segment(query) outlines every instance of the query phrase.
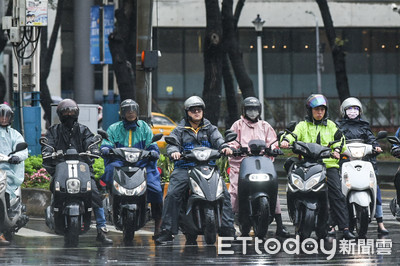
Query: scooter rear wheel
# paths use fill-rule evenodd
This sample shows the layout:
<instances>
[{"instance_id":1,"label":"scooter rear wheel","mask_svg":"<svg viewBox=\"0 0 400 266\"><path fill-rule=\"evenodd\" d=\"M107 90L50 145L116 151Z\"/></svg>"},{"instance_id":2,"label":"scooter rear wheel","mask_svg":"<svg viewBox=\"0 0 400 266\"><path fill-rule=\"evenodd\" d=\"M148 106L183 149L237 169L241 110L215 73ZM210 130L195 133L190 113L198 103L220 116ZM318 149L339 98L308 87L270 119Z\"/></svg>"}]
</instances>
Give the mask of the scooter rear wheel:
<instances>
[{"instance_id":1,"label":"scooter rear wheel","mask_svg":"<svg viewBox=\"0 0 400 266\"><path fill-rule=\"evenodd\" d=\"M258 206L258 210L254 210L252 211L257 213L257 215L254 220L254 225L253 225L255 236L259 238L259 239L263 239L266 235L268 230L270 214L269 203L267 198L266 197L262 197L260 198L259 199Z\"/></svg>"}]
</instances>

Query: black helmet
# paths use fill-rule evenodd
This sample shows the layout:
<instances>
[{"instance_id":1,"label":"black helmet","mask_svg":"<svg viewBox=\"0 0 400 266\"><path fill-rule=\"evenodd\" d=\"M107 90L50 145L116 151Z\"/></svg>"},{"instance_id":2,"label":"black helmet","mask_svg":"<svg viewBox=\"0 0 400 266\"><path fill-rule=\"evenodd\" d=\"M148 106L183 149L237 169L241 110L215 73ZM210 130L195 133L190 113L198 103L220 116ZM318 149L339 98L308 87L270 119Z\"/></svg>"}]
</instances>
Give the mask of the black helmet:
<instances>
[{"instance_id":1,"label":"black helmet","mask_svg":"<svg viewBox=\"0 0 400 266\"><path fill-rule=\"evenodd\" d=\"M258 98L254 97L248 97L243 100L242 115L246 117L251 120L256 120L260 118L261 112L261 104ZM252 110L254 110L258 112L258 115L255 117L250 117L246 112Z\"/></svg>"},{"instance_id":2,"label":"black helmet","mask_svg":"<svg viewBox=\"0 0 400 266\"><path fill-rule=\"evenodd\" d=\"M203 100L198 96L191 96L184 102L184 107L186 112L187 111L192 107L200 107L204 110L205 108L205 104Z\"/></svg>"},{"instance_id":3,"label":"black helmet","mask_svg":"<svg viewBox=\"0 0 400 266\"><path fill-rule=\"evenodd\" d=\"M326 97L324 95L320 94L312 94L307 98L306 105L307 112L310 118L312 119L312 109L319 106L324 106L326 111L324 117L324 118L327 117L328 106L328 102Z\"/></svg>"},{"instance_id":4,"label":"black helmet","mask_svg":"<svg viewBox=\"0 0 400 266\"><path fill-rule=\"evenodd\" d=\"M74 100L70 99L65 99L61 101L60 101L58 105L56 110L57 112L57 114L61 122L64 123L64 122L67 117L71 117L75 119L75 121L77 121L79 114L79 108L77 104Z\"/></svg>"},{"instance_id":5,"label":"black helmet","mask_svg":"<svg viewBox=\"0 0 400 266\"><path fill-rule=\"evenodd\" d=\"M8 120L7 124L3 125L1 124L2 127L8 126L12 124L14 116L14 112L12 111L11 107L6 104L0 104L0 118L4 117L8 118ZM1 119L0 122L1 123L2 123Z\"/></svg>"},{"instance_id":6,"label":"black helmet","mask_svg":"<svg viewBox=\"0 0 400 266\"><path fill-rule=\"evenodd\" d=\"M136 112L137 118L139 115L139 106L134 100L130 99L125 99L127 100L122 101L120 105L120 115L123 120L125 120L126 116L126 114L128 111L132 111Z\"/></svg>"}]
</instances>

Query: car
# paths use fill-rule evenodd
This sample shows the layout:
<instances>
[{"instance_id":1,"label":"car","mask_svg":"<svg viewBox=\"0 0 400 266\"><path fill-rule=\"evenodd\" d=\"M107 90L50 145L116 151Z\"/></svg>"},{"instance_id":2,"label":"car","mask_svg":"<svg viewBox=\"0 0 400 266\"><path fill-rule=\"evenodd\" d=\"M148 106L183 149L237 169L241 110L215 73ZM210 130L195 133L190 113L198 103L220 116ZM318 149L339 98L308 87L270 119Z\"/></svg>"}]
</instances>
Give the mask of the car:
<instances>
[{"instance_id":1,"label":"car","mask_svg":"<svg viewBox=\"0 0 400 266\"><path fill-rule=\"evenodd\" d=\"M162 113L153 112L151 113L152 117L151 119L152 123L152 130L153 134L156 134L161 133L164 135L162 139L161 140L157 142L159 148L163 148L166 147L166 143L164 140L164 136L168 136L175 127L177 126L175 122L170 118Z\"/></svg>"}]
</instances>

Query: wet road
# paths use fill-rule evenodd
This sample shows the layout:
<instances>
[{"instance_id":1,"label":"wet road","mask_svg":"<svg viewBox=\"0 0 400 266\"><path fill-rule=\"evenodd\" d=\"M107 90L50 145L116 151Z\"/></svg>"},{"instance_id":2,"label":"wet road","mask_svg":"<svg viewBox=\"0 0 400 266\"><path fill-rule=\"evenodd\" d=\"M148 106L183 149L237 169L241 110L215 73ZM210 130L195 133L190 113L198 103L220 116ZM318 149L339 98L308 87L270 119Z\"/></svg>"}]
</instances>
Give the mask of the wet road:
<instances>
[{"instance_id":1,"label":"wet road","mask_svg":"<svg viewBox=\"0 0 400 266\"><path fill-rule=\"evenodd\" d=\"M371 222L367 239L363 242L356 243L340 242L339 232L334 246L334 238L329 238L321 244L311 240L303 246L293 238L289 240L274 238L275 223L271 224L268 235L270 240L267 245L255 243L253 239L243 246L243 241L237 241L232 244L224 240L220 245L206 246L200 235L198 239L198 246L185 246L185 237L181 234L176 236L173 245L161 246L155 246L152 236L153 222L149 222L144 228L136 233L133 246L125 247L122 242L122 233L109 226L109 235L115 243L112 247L103 247L95 241L96 231L94 227L86 234L80 236L80 242L78 248L63 248L64 241L62 236L54 235L46 226L42 218L32 218L25 228L21 229L16 236L11 246L7 247L0 247L0 265L145 265L208 265L212 264L231 265L256 265L279 264L284 265L295 264L368 265L387 264L399 264L400 254L400 222L395 221L389 210L389 202L396 193L392 190L383 190L384 223L390 234L384 237L378 235L376 220ZM284 186L281 186L279 194L283 211L284 224L293 235L294 229L289 220L287 213ZM230 252L234 254L221 254Z\"/></svg>"}]
</instances>

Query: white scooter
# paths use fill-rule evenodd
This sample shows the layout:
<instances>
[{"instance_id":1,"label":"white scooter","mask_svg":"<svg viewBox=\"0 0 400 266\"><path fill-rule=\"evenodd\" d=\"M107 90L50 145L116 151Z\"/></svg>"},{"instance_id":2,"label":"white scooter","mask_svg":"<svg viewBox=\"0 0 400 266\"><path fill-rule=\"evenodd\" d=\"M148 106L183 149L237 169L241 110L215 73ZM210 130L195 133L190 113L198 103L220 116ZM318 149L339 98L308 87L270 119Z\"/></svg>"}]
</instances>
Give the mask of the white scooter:
<instances>
[{"instance_id":1,"label":"white scooter","mask_svg":"<svg viewBox=\"0 0 400 266\"><path fill-rule=\"evenodd\" d=\"M369 159L378 155L372 145L363 143L361 139L346 140L347 150L343 153L342 158L341 174L342 180L342 192L346 198L349 213L350 223L350 230L356 229L359 237L365 237L368 230L368 225L375 214L377 187L377 182L374 168ZM386 138L387 132L382 131L378 133L377 139L381 139Z\"/></svg>"},{"instance_id":2,"label":"white scooter","mask_svg":"<svg viewBox=\"0 0 400 266\"><path fill-rule=\"evenodd\" d=\"M15 233L21 228L26 225L29 219L25 214L26 210L25 211L26 207L22 204L21 189L20 187L15 191L16 197L10 200L6 192L7 182L7 174L5 170L0 169L0 233L3 233L5 237L8 241L11 241ZM27 143L23 142L16 145L16 150L8 155L2 154L0 152L0 164L7 163L13 154L20 151L24 150L28 147Z\"/></svg>"}]
</instances>

